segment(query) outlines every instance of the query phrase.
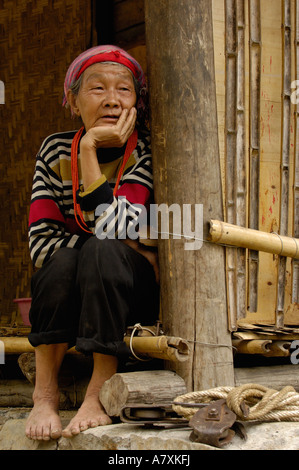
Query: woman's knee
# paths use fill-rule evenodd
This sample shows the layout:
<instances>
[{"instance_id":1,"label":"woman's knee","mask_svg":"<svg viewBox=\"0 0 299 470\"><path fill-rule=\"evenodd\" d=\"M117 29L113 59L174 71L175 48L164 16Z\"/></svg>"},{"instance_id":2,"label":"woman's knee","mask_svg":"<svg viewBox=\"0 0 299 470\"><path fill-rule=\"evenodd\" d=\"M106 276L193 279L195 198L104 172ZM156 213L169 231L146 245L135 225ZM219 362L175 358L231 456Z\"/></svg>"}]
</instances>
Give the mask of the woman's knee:
<instances>
[{"instance_id":1,"label":"woman's knee","mask_svg":"<svg viewBox=\"0 0 299 470\"><path fill-rule=\"evenodd\" d=\"M101 240L96 237L91 237L80 250L78 269L78 282L81 283L83 281L96 282L100 278L107 283L111 282L116 283L122 282L124 275L128 268L128 264L126 258L126 248L122 242L116 239L105 239Z\"/></svg>"},{"instance_id":2,"label":"woman's knee","mask_svg":"<svg viewBox=\"0 0 299 470\"><path fill-rule=\"evenodd\" d=\"M61 248L56 252L42 268L33 275L32 280L32 290L33 294L37 290L42 290L47 292L50 299L51 292L57 293L57 291L65 290L74 283L76 276L78 257L78 251L70 248Z\"/></svg>"},{"instance_id":3,"label":"woman's knee","mask_svg":"<svg viewBox=\"0 0 299 470\"><path fill-rule=\"evenodd\" d=\"M105 262L111 261L115 257L119 257L123 250L122 244L119 240L115 239L109 239L107 238L102 240L97 238L98 237L94 236L88 239L84 244L80 251L79 259L80 261L84 260L84 263L87 259L90 263L101 261Z\"/></svg>"}]
</instances>

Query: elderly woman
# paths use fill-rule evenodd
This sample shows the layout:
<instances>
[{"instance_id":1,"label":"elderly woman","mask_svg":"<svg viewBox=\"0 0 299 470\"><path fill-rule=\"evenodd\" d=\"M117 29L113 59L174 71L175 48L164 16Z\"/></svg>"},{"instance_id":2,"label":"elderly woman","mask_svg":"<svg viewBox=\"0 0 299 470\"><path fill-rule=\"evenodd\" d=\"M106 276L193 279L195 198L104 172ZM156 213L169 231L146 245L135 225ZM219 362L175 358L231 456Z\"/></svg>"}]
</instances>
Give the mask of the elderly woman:
<instances>
[{"instance_id":1,"label":"elderly woman","mask_svg":"<svg viewBox=\"0 0 299 470\"><path fill-rule=\"evenodd\" d=\"M33 398L34 405L26 423L26 436L32 439L46 440L63 436L70 437L88 428L112 423L99 401L99 391L105 381L117 371L119 360L127 357L129 352L123 339L127 326L136 323L153 324L158 317L159 295L156 254L142 246L136 238L143 208L148 207L153 198L151 160L149 133L144 126L147 108L147 95L144 75L140 66L128 53L114 46L97 46L79 55L70 66L66 75L64 90L64 104L70 106L72 113L82 119L83 127L78 131L57 133L46 138L38 152L34 177L29 222L30 252L34 265L39 268L32 277L32 302L30 317L32 328L28 339L35 348L36 362L36 380ZM59 416L58 373L66 351L74 345L79 352L93 356L93 372L82 405L67 427L63 430Z\"/></svg>"}]
</instances>

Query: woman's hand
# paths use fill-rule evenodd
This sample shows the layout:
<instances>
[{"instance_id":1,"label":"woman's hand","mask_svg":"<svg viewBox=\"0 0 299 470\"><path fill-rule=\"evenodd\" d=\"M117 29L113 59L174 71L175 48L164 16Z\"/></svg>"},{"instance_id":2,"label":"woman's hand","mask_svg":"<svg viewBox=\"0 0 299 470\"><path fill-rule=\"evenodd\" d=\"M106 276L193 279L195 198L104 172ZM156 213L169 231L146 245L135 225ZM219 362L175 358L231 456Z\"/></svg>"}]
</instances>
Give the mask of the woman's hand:
<instances>
[{"instance_id":1,"label":"woman's hand","mask_svg":"<svg viewBox=\"0 0 299 470\"><path fill-rule=\"evenodd\" d=\"M143 245L136 240L126 239L122 240L120 240L144 256L149 262L152 266L154 271L155 277L157 284L159 284L160 280L159 267L158 254L156 251L152 251L148 249L145 245Z\"/></svg>"},{"instance_id":2,"label":"woman's hand","mask_svg":"<svg viewBox=\"0 0 299 470\"><path fill-rule=\"evenodd\" d=\"M89 129L81 140L80 146L80 150L84 152L84 149L90 149L118 147L123 147L133 132L135 127L137 113L134 107L129 110L124 108L116 124L110 124L93 127Z\"/></svg>"},{"instance_id":3,"label":"woman's hand","mask_svg":"<svg viewBox=\"0 0 299 470\"><path fill-rule=\"evenodd\" d=\"M96 152L97 148L102 148L123 147L135 129L136 117L137 115L136 108L131 108L131 110L125 109L122 112L116 124L110 124L90 128L82 138L80 144L80 155L83 186L85 190L93 183L99 179L102 175Z\"/></svg>"}]
</instances>

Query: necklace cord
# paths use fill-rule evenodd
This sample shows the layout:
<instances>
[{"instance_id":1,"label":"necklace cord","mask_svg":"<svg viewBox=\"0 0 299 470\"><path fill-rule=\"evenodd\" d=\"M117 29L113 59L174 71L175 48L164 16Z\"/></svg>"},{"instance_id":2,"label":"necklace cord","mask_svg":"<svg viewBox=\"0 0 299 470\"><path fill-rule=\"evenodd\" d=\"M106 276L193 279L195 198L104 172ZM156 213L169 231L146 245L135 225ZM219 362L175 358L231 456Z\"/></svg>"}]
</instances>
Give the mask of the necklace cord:
<instances>
[{"instance_id":1,"label":"necklace cord","mask_svg":"<svg viewBox=\"0 0 299 470\"><path fill-rule=\"evenodd\" d=\"M88 233L92 233L88 228L85 221L80 205L77 201L77 192L79 189L78 162L78 152L79 144L82 134L84 130L84 127L81 127L74 137L72 142L71 151L71 166L72 182L72 186L74 209L74 213L75 219L80 228L84 231ZM125 152L120 170L119 170L115 186L113 192L113 196L115 197L119 186L120 180L122 176L125 166L130 156L136 147L137 146L138 134L137 130L135 129L131 136L128 139Z\"/></svg>"}]
</instances>

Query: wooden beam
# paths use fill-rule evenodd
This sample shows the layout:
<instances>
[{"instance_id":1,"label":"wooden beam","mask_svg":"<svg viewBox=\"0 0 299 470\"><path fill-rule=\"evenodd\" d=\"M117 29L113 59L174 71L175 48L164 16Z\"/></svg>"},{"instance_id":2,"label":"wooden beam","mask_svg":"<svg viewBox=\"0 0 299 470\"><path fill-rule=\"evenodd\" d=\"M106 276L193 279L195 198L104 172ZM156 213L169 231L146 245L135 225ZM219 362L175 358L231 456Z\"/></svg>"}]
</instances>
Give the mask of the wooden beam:
<instances>
[{"instance_id":1,"label":"wooden beam","mask_svg":"<svg viewBox=\"0 0 299 470\"><path fill-rule=\"evenodd\" d=\"M203 239L207 234L210 216L221 219L223 214L218 137L212 15L211 0L190 0L183 2L176 0L161 0L157 2L145 0L146 35L151 114L151 125L155 191L157 204L177 204L181 207L185 204L203 204ZM160 260L163 328L167 335L181 337L189 341L192 348L188 361L174 366L176 370L185 380L189 391L233 384L233 369L231 339L228 329L225 278L225 263L223 247L205 243L200 249L185 250L185 240L170 237L159 240L159 256Z\"/></svg>"},{"instance_id":2,"label":"wooden beam","mask_svg":"<svg viewBox=\"0 0 299 470\"><path fill-rule=\"evenodd\" d=\"M250 383L263 385L263 386L277 390L280 390L286 386L293 386L298 393L299 391L299 369L293 365L278 365L278 366L239 368L235 368L235 385L236 387Z\"/></svg>"}]
</instances>

